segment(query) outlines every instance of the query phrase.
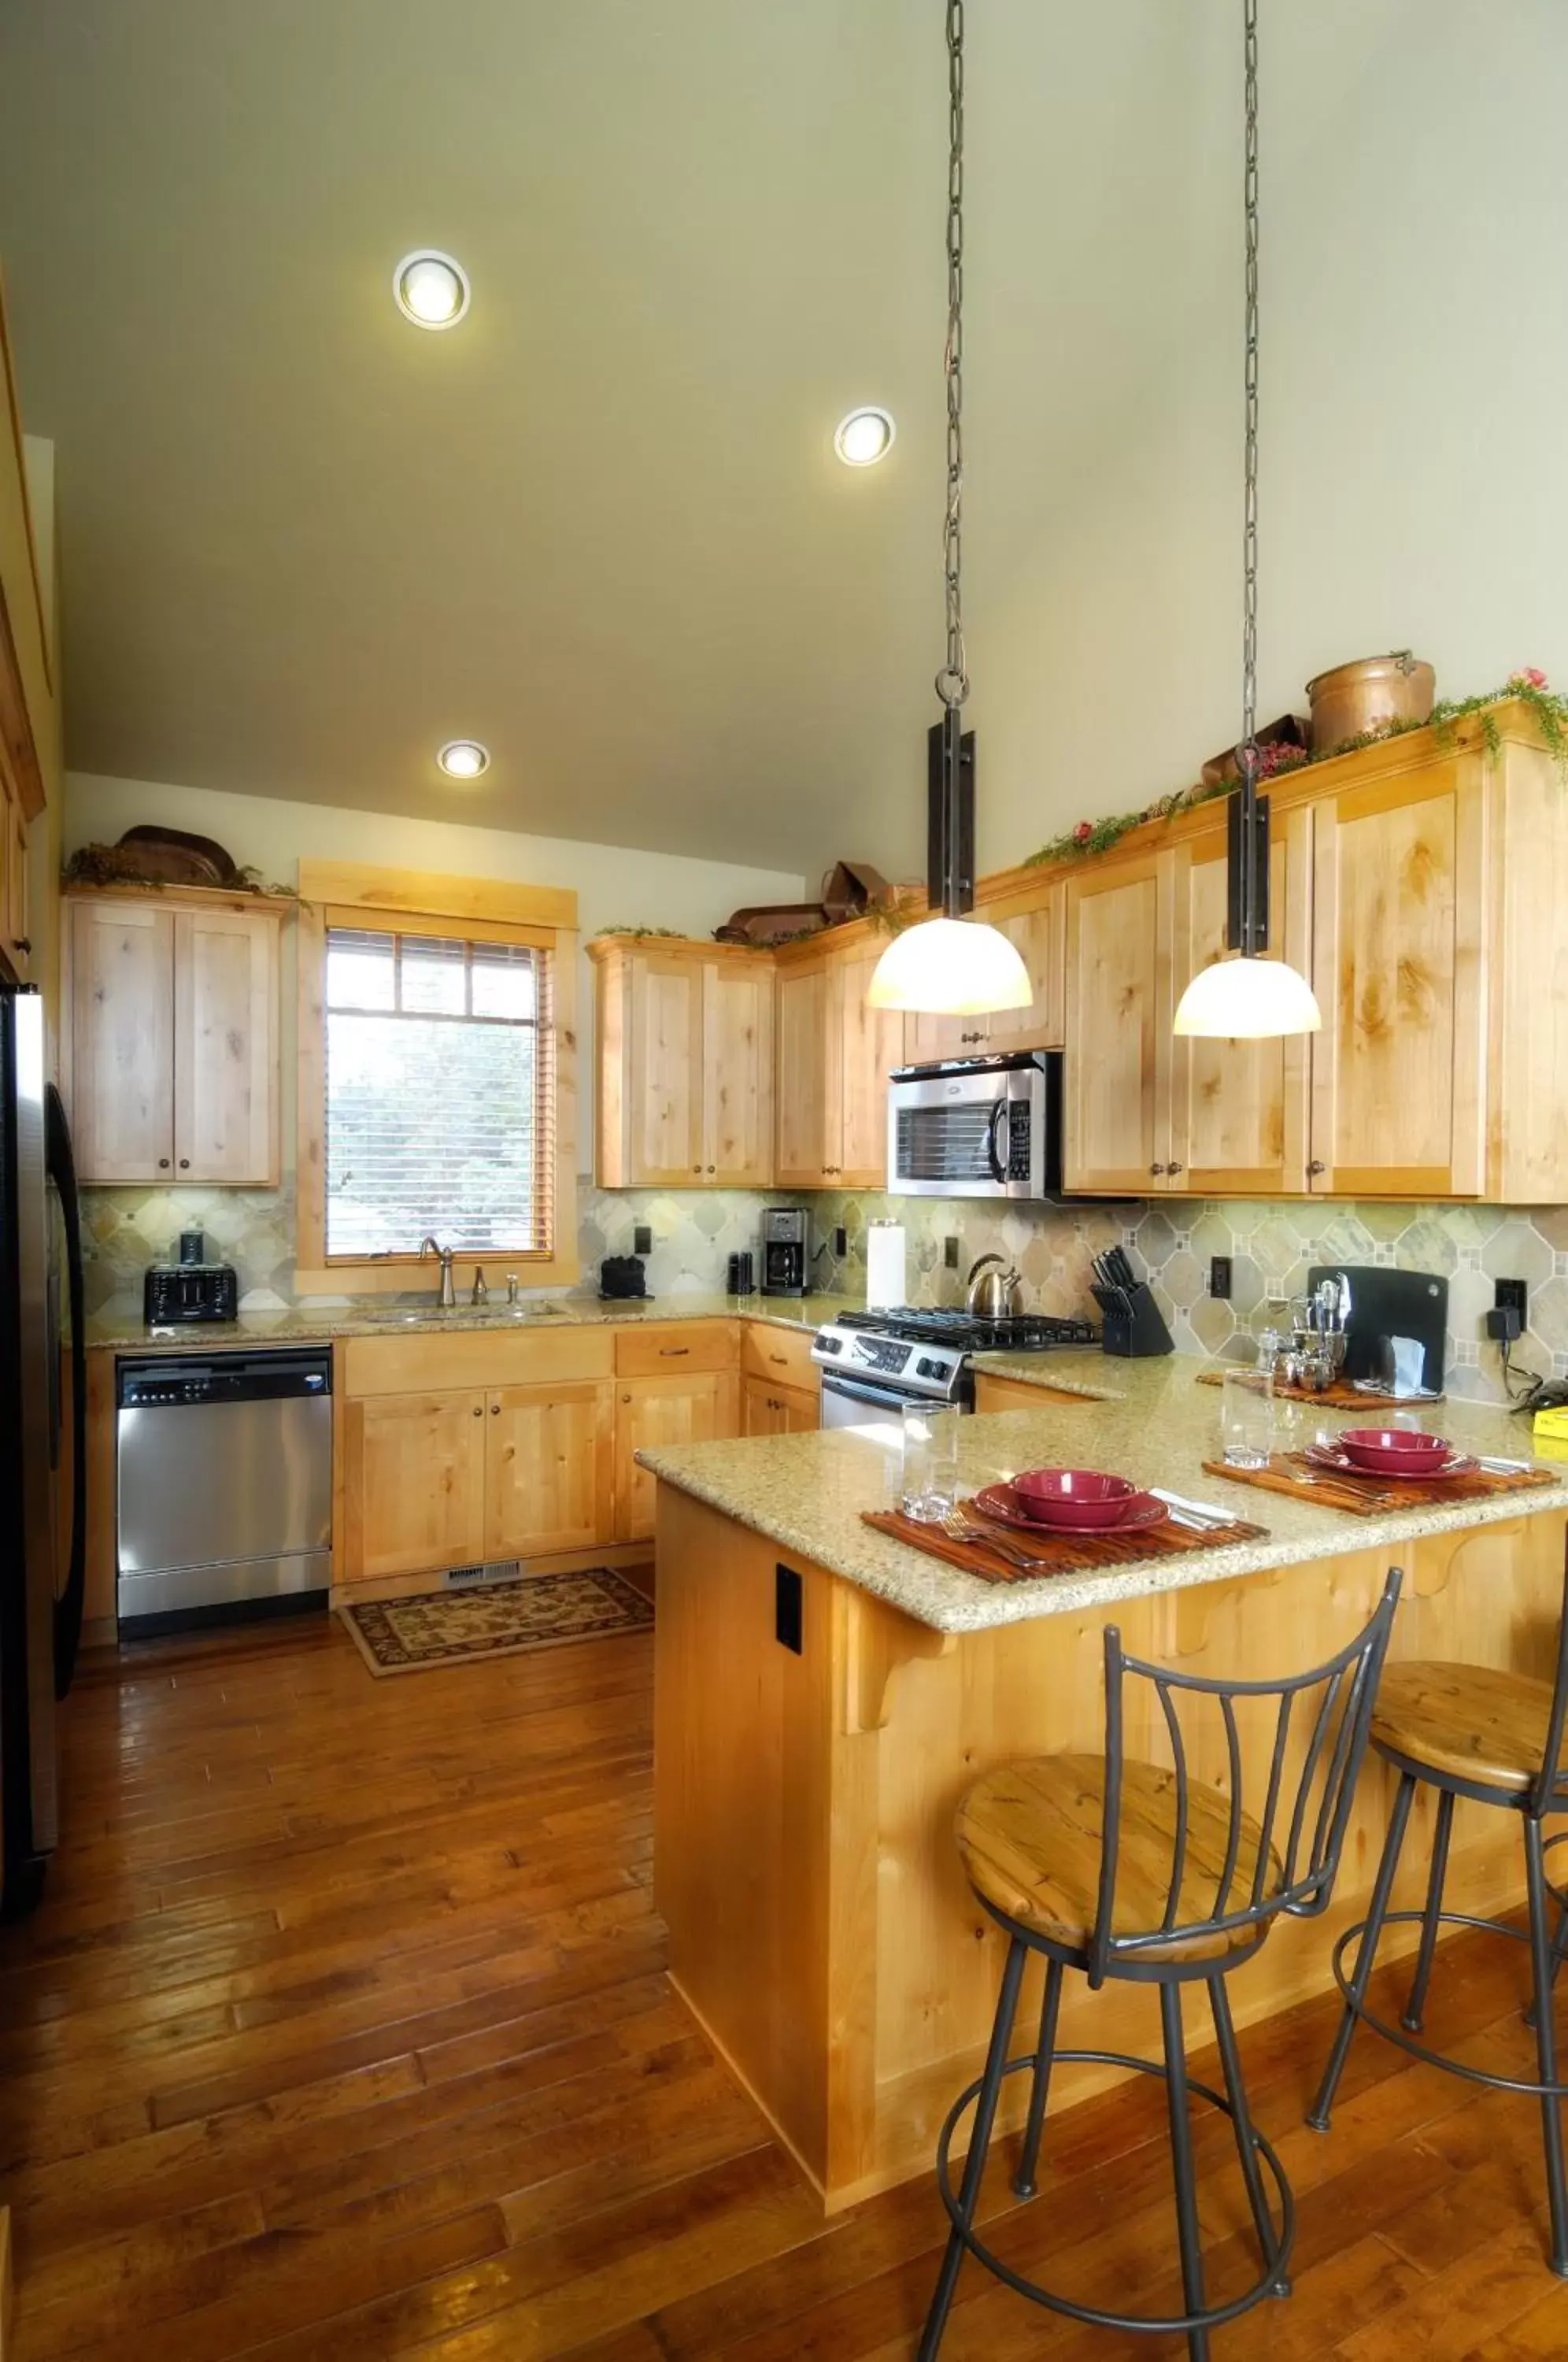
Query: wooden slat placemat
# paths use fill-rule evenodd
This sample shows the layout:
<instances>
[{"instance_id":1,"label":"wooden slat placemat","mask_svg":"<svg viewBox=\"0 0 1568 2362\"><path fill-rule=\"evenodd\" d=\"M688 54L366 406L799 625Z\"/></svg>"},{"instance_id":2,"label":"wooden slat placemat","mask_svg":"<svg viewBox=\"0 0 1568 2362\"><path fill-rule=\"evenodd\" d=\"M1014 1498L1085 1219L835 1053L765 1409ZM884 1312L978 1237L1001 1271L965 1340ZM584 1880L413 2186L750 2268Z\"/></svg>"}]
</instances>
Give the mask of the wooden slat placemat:
<instances>
[{"instance_id":1,"label":"wooden slat placemat","mask_svg":"<svg viewBox=\"0 0 1568 2362\"><path fill-rule=\"evenodd\" d=\"M988 1582L1011 1583L1071 1573L1093 1572L1124 1563L1221 1547L1266 1536L1267 1528L1241 1518L1202 1533L1167 1518L1124 1535L1112 1532L1086 1536L1052 1535L1043 1529L1038 1536L1009 1528L996 1527L999 1537L1027 1549L1039 1563L1023 1570L980 1545L956 1540L936 1528L895 1512L863 1511L864 1523ZM979 1527L988 1522L969 1500L957 1504L965 1518Z\"/></svg>"},{"instance_id":2,"label":"wooden slat placemat","mask_svg":"<svg viewBox=\"0 0 1568 2362\"><path fill-rule=\"evenodd\" d=\"M1356 1409L1369 1412L1380 1407L1426 1407L1446 1399L1442 1393L1399 1396L1391 1391L1368 1392L1344 1378L1336 1378L1322 1391L1275 1379L1273 1391L1276 1398L1305 1402L1328 1410ZM1195 1382L1210 1387L1223 1385L1224 1369L1207 1369L1196 1374Z\"/></svg>"},{"instance_id":3,"label":"wooden slat placemat","mask_svg":"<svg viewBox=\"0 0 1568 2362\"><path fill-rule=\"evenodd\" d=\"M1410 1480L1346 1474L1316 1468L1298 1454L1275 1453L1266 1467L1249 1470L1205 1460L1206 1473L1357 1515L1371 1516L1397 1507L1439 1506L1518 1492L1527 1492L1563 1481L1551 1471L1531 1470L1517 1473L1499 1473L1478 1469L1468 1474L1441 1479Z\"/></svg>"}]
</instances>

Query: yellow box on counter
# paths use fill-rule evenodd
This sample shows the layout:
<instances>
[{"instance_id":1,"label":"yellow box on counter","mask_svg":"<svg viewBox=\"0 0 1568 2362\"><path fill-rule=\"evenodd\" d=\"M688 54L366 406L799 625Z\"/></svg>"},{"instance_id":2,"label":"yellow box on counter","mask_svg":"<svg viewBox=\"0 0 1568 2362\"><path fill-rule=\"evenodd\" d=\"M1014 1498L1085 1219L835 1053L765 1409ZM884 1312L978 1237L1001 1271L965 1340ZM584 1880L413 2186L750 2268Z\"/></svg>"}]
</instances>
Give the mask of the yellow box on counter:
<instances>
[{"instance_id":1,"label":"yellow box on counter","mask_svg":"<svg viewBox=\"0 0 1568 2362\"><path fill-rule=\"evenodd\" d=\"M1568 1461L1568 1407L1539 1410L1535 1416L1533 1430L1535 1453L1540 1459Z\"/></svg>"}]
</instances>

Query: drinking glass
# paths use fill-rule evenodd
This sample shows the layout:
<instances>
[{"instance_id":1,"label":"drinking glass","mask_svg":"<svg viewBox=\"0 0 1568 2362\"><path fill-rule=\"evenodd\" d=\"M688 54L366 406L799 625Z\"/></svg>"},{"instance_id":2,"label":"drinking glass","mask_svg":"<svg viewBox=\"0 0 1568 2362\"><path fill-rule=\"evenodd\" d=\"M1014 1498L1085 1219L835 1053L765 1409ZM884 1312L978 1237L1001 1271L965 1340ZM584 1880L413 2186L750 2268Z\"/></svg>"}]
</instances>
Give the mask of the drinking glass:
<instances>
[{"instance_id":1,"label":"drinking glass","mask_svg":"<svg viewBox=\"0 0 1568 2362\"><path fill-rule=\"evenodd\" d=\"M1222 1377L1220 1427L1223 1461L1229 1465L1245 1470L1267 1467L1274 1443L1273 1372L1258 1367L1226 1368Z\"/></svg>"},{"instance_id":2,"label":"drinking glass","mask_svg":"<svg viewBox=\"0 0 1568 2362\"><path fill-rule=\"evenodd\" d=\"M954 1407L909 1407L903 1410L901 1507L905 1515L921 1522L938 1523L954 1510L956 1502L959 1426L960 1412Z\"/></svg>"}]
</instances>

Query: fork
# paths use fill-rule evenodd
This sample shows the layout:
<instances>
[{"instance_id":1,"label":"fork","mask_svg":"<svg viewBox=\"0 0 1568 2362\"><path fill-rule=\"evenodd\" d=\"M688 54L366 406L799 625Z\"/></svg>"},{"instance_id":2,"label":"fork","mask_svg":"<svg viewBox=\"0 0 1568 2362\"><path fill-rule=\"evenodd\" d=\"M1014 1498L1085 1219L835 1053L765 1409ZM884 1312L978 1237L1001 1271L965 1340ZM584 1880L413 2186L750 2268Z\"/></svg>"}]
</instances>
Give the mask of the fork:
<instances>
[{"instance_id":1,"label":"fork","mask_svg":"<svg viewBox=\"0 0 1568 2362\"><path fill-rule=\"evenodd\" d=\"M954 1511L947 1514L941 1519L941 1529L948 1538L963 1543L983 1547L1019 1569L1035 1570L1051 1565L1049 1560L1030 1552L1009 1538L978 1527Z\"/></svg>"}]
</instances>

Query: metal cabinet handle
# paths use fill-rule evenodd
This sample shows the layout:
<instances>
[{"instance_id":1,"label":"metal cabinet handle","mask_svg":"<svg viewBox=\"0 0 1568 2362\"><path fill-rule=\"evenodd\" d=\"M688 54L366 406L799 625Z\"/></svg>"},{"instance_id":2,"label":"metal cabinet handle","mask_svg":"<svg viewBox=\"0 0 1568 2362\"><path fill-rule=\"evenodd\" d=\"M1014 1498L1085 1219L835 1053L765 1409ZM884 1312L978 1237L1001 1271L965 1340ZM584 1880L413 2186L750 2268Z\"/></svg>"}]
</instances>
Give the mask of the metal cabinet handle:
<instances>
[{"instance_id":1,"label":"metal cabinet handle","mask_svg":"<svg viewBox=\"0 0 1568 2362\"><path fill-rule=\"evenodd\" d=\"M1151 1163L1150 1171L1152 1176L1159 1176L1165 1173L1165 1167L1161 1162Z\"/></svg>"},{"instance_id":2,"label":"metal cabinet handle","mask_svg":"<svg viewBox=\"0 0 1568 2362\"><path fill-rule=\"evenodd\" d=\"M706 1168L710 1175L715 1172L715 1166L711 1164Z\"/></svg>"},{"instance_id":3,"label":"metal cabinet handle","mask_svg":"<svg viewBox=\"0 0 1568 2362\"><path fill-rule=\"evenodd\" d=\"M32 945L30 938L25 934L16 938L15 946L17 952L25 955L30 955Z\"/></svg>"},{"instance_id":4,"label":"metal cabinet handle","mask_svg":"<svg viewBox=\"0 0 1568 2362\"><path fill-rule=\"evenodd\" d=\"M189 1169L190 1160L188 1157L182 1157L179 1160L180 1169Z\"/></svg>"},{"instance_id":5,"label":"metal cabinet handle","mask_svg":"<svg viewBox=\"0 0 1568 2362\"><path fill-rule=\"evenodd\" d=\"M1326 1170L1326 1166L1323 1161L1314 1159L1309 1163L1308 1169L1309 1175L1316 1176L1321 1175Z\"/></svg>"},{"instance_id":6,"label":"metal cabinet handle","mask_svg":"<svg viewBox=\"0 0 1568 2362\"><path fill-rule=\"evenodd\" d=\"M693 1164L692 1170L694 1174L701 1175L702 1169L701 1164Z\"/></svg>"},{"instance_id":7,"label":"metal cabinet handle","mask_svg":"<svg viewBox=\"0 0 1568 2362\"><path fill-rule=\"evenodd\" d=\"M171 1160L167 1157L162 1157L158 1160L160 1169L168 1169Z\"/></svg>"},{"instance_id":8,"label":"metal cabinet handle","mask_svg":"<svg viewBox=\"0 0 1568 2362\"><path fill-rule=\"evenodd\" d=\"M659 1349L661 1357L679 1357L689 1355L690 1349L687 1347Z\"/></svg>"},{"instance_id":9,"label":"metal cabinet handle","mask_svg":"<svg viewBox=\"0 0 1568 2362\"><path fill-rule=\"evenodd\" d=\"M1185 1169L1183 1164L1179 1162L1172 1162L1167 1165L1166 1170L1168 1175L1175 1176L1182 1173Z\"/></svg>"},{"instance_id":10,"label":"metal cabinet handle","mask_svg":"<svg viewBox=\"0 0 1568 2362\"><path fill-rule=\"evenodd\" d=\"M630 1405L633 1398L630 1394L624 1394L621 1398L624 1405Z\"/></svg>"},{"instance_id":11,"label":"metal cabinet handle","mask_svg":"<svg viewBox=\"0 0 1568 2362\"><path fill-rule=\"evenodd\" d=\"M501 1408L499 1402L491 1403L491 1416L499 1416Z\"/></svg>"},{"instance_id":12,"label":"metal cabinet handle","mask_svg":"<svg viewBox=\"0 0 1568 2362\"><path fill-rule=\"evenodd\" d=\"M474 1407L472 1415L475 1418L480 1418L483 1415L483 1407L480 1405Z\"/></svg>"}]
</instances>

